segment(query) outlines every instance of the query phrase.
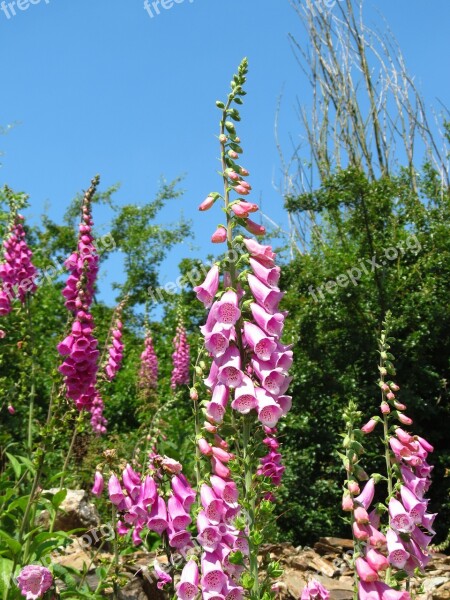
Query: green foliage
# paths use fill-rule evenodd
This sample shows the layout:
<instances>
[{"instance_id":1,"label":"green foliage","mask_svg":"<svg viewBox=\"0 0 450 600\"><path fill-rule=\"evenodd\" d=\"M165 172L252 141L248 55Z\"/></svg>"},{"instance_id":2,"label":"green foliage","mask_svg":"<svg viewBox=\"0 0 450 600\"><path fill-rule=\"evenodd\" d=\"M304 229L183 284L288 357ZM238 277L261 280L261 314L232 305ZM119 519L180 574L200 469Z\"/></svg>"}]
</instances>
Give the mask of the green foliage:
<instances>
[{"instance_id":1,"label":"green foliage","mask_svg":"<svg viewBox=\"0 0 450 600\"><path fill-rule=\"evenodd\" d=\"M370 182L363 173L350 169L336 172L316 192L287 200L289 211L314 210L322 219L314 231L310 252L298 257L285 268L281 285L288 290L284 307L291 313L287 323L287 341L295 342L292 393L294 398L293 409L283 433L287 467L280 525L297 543L310 543L321 535L345 535L349 532L339 510L343 474L336 453L342 428L341 415L350 398L356 399L359 408L367 418L377 413L378 402L376 341L385 311L391 310L394 316L393 335L398 341L393 351L397 358L397 380L401 387L401 397L410 408L409 412L415 421L414 430L428 438L436 446L434 484L431 488L431 509L440 508L439 533L442 538L449 526L448 482L444 477L450 454L446 424L449 414L446 384L449 372L450 312L447 298L450 287L450 242L447 225L450 215L449 193L443 194L436 181L437 174L426 164L421 179L421 197L415 196L405 175ZM372 469L377 465L372 455Z\"/></svg>"}]
</instances>

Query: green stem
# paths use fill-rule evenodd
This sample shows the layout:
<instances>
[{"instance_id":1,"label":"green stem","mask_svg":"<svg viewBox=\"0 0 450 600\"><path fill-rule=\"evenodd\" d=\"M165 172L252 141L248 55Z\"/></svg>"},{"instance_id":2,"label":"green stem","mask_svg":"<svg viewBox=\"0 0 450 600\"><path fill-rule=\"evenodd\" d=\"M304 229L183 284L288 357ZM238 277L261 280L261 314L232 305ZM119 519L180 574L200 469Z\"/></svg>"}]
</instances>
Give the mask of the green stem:
<instances>
[{"instance_id":1,"label":"green stem","mask_svg":"<svg viewBox=\"0 0 450 600\"><path fill-rule=\"evenodd\" d=\"M21 546L23 545L23 541L25 536L32 527L28 527L30 515L34 502L34 498L39 485L41 475L44 462L45 453L43 450L40 456L29 497L25 510L18 536L18 541ZM26 564L30 540L28 538L25 544L23 554L23 563ZM10 588L11 578L6 583L4 594L4 600L8 600ZM13 560L12 570L11 572L13 577L19 561L18 555L16 554Z\"/></svg>"},{"instance_id":2,"label":"green stem","mask_svg":"<svg viewBox=\"0 0 450 600\"><path fill-rule=\"evenodd\" d=\"M114 552L113 567L114 571L113 578L113 600L117 600L119 597L118 574L119 556L118 542L116 530L117 532L116 523L117 525L116 513L116 507L112 504L112 525L114 533L114 540L113 544Z\"/></svg>"},{"instance_id":3,"label":"green stem","mask_svg":"<svg viewBox=\"0 0 450 600\"><path fill-rule=\"evenodd\" d=\"M28 426L27 444L30 454L32 450L33 436L33 425L34 403L36 392L35 376L36 372L34 349L34 343L33 328L29 296L27 294L26 301L26 309L28 324L30 346L31 364L31 370L30 379L31 383L29 403Z\"/></svg>"}]
</instances>

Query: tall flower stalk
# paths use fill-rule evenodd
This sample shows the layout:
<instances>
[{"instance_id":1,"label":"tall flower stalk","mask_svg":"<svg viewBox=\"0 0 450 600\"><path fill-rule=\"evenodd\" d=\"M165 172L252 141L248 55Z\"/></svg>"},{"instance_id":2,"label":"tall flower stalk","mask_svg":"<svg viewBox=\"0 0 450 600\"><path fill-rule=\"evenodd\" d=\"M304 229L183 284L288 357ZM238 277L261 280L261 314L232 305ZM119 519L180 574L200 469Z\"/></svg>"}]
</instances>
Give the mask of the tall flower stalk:
<instances>
[{"instance_id":1,"label":"tall flower stalk","mask_svg":"<svg viewBox=\"0 0 450 600\"><path fill-rule=\"evenodd\" d=\"M355 561L358 599L375 599L410 600L409 579L416 569L423 572L430 559L428 548L434 535L433 522L436 515L428 512L428 501L424 497L429 487L432 468L427 462L428 455L434 448L424 439L403 429L412 425L412 419L405 414L406 406L398 400L397 393L400 388L391 378L395 376L394 357L390 352L390 346L393 340L389 335L391 317L388 313L379 342L380 363L379 368L379 385L381 392L380 416L373 416L360 430L367 435L374 431L378 423L382 423L386 476L373 475L360 491L358 482L368 478L359 466L359 458L362 453L362 445L358 442L359 447L355 447L355 438L360 439L360 433L353 428L354 418L360 415L354 408L346 414L349 428L344 444L350 449L346 456L345 465L349 474L343 499L343 509L352 513L352 526L355 543ZM386 503L378 505L369 513L375 494L375 484L385 480L387 492ZM399 589L404 581L407 589ZM387 523L383 526L382 521L387 515Z\"/></svg>"},{"instance_id":2,"label":"tall flower stalk","mask_svg":"<svg viewBox=\"0 0 450 600\"><path fill-rule=\"evenodd\" d=\"M212 192L200 206L199 210L208 210L217 202L222 202L227 221L218 225L210 240L214 243L227 243L226 257L211 268L203 284L194 288L200 301L209 309L206 324L201 328L205 348L211 360L210 372L203 381L211 398L201 401L206 419L198 444L201 453L209 459L209 469L205 469L205 482L201 488L202 511L198 525L205 532L201 565L201 588L205 597L214 592L229 597L272 598L271 579L281 573L276 563L267 566L268 579L261 581L259 575L258 549L263 540L267 517L272 513L275 488L280 482L283 469L276 434L277 422L291 407L291 397L285 394L291 379L287 372L292 362L292 350L280 342L285 315L277 309L283 296L278 287L280 271L271 248L236 233L237 228L243 228L255 235L264 235L265 229L248 216L258 211L258 206L245 198L251 194L251 186L247 181L248 171L237 162L243 150L235 127L241 116L235 105L242 105L248 64L244 59L231 83L231 90L226 101L216 103L222 114L219 135L224 193ZM222 431L231 427L235 431L229 442L224 439ZM217 539L213 536L218 527L226 533ZM202 386L196 383L195 390L204 395Z\"/></svg>"}]
</instances>

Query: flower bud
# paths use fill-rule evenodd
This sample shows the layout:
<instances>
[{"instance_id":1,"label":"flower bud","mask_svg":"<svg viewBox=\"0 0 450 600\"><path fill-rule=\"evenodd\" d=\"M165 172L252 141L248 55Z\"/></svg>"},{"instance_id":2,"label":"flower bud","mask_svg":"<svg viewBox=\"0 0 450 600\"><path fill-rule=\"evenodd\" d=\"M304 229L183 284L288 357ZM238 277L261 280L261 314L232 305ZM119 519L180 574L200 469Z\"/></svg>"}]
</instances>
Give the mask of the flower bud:
<instances>
[{"instance_id":1,"label":"flower bud","mask_svg":"<svg viewBox=\"0 0 450 600\"><path fill-rule=\"evenodd\" d=\"M191 400L196 401L198 400L198 393L196 389L195 388L191 388L190 391L190 396Z\"/></svg>"}]
</instances>

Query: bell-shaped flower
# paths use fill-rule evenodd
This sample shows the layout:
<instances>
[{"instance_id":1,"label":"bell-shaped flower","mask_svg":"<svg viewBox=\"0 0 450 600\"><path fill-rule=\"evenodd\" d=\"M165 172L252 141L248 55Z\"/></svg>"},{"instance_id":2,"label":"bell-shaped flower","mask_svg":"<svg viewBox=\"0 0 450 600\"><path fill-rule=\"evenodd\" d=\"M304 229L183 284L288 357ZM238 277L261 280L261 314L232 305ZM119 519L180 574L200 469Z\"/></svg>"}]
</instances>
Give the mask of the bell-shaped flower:
<instances>
[{"instance_id":1,"label":"bell-shaped flower","mask_svg":"<svg viewBox=\"0 0 450 600\"><path fill-rule=\"evenodd\" d=\"M212 524L219 524L222 518L225 511L224 502L216 496L212 488L205 484L203 484L200 489L200 495L201 503L204 509L205 514Z\"/></svg>"},{"instance_id":2,"label":"bell-shaped flower","mask_svg":"<svg viewBox=\"0 0 450 600\"><path fill-rule=\"evenodd\" d=\"M377 581L379 578L377 571L373 569L367 561L363 557L358 557L355 562L355 565L358 576L362 581L366 582L370 582Z\"/></svg>"},{"instance_id":3,"label":"bell-shaped flower","mask_svg":"<svg viewBox=\"0 0 450 600\"><path fill-rule=\"evenodd\" d=\"M193 600L198 595L199 571L197 563L192 559L187 562L182 571L180 580L176 587L176 596L181 600Z\"/></svg>"},{"instance_id":4,"label":"bell-shaped flower","mask_svg":"<svg viewBox=\"0 0 450 600\"><path fill-rule=\"evenodd\" d=\"M252 257L257 259L262 264L268 267L274 266L274 259L276 258L276 254L272 250L272 246L263 245L252 239L244 239L244 243L248 251Z\"/></svg>"},{"instance_id":5,"label":"bell-shaped flower","mask_svg":"<svg viewBox=\"0 0 450 600\"><path fill-rule=\"evenodd\" d=\"M411 490L404 486L401 486L400 491L401 500L403 505L408 512L410 516L415 524L420 524L425 513L427 507L428 501L424 501L418 500L414 493Z\"/></svg>"},{"instance_id":6,"label":"bell-shaped flower","mask_svg":"<svg viewBox=\"0 0 450 600\"><path fill-rule=\"evenodd\" d=\"M202 590L205 592L221 592L227 578L223 571L221 562L219 558L215 553L206 552L202 554L201 565L202 576L201 580Z\"/></svg>"},{"instance_id":7,"label":"bell-shaped flower","mask_svg":"<svg viewBox=\"0 0 450 600\"><path fill-rule=\"evenodd\" d=\"M306 586L303 590L301 596L301 600L329 600L330 596L330 592L318 581L313 578Z\"/></svg>"},{"instance_id":8,"label":"bell-shaped flower","mask_svg":"<svg viewBox=\"0 0 450 600\"><path fill-rule=\"evenodd\" d=\"M253 258L250 258L250 265L255 276L263 283L269 287L278 291L278 285L280 277L280 268L276 266L267 268L263 265L257 260Z\"/></svg>"},{"instance_id":9,"label":"bell-shaped flower","mask_svg":"<svg viewBox=\"0 0 450 600\"><path fill-rule=\"evenodd\" d=\"M372 478L367 481L364 487L362 492L354 498L355 502L363 507L368 510L373 501L375 489L375 482L373 478Z\"/></svg>"},{"instance_id":10,"label":"bell-shaped flower","mask_svg":"<svg viewBox=\"0 0 450 600\"><path fill-rule=\"evenodd\" d=\"M181 474L178 474L173 477L171 481L171 485L174 495L179 499L183 506L186 511L189 511L196 498L196 493L189 484L185 476Z\"/></svg>"},{"instance_id":11,"label":"bell-shaped flower","mask_svg":"<svg viewBox=\"0 0 450 600\"><path fill-rule=\"evenodd\" d=\"M390 518L390 524L392 528L396 531L400 533L410 533L413 529L414 525L414 521L405 508L401 502L394 498L391 498L388 505Z\"/></svg>"},{"instance_id":12,"label":"bell-shaped flower","mask_svg":"<svg viewBox=\"0 0 450 600\"><path fill-rule=\"evenodd\" d=\"M234 398L230 406L242 414L248 414L251 410L256 408L258 403L256 396L255 388L251 378L246 375L243 375L241 384L235 389Z\"/></svg>"},{"instance_id":13,"label":"bell-shaped flower","mask_svg":"<svg viewBox=\"0 0 450 600\"><path fill-rule=\"evenodd\" d=\"M397 533L392 529L388 529L386 533L386 539L388 551L388 557L390 564L394 566L399 569L402 569L405 565L410 555L406 549L402 541L399 537Z\"/></svg>"},{"instance_id":14,"label":"bell-shaped flower","mask_svg":"<svg viewBox=\"0 0 450 600\"><path fill-rule=\"evenodd\" d=\"M91 489L92 494L98 497L100 497L103 491L104 485L104 481L103 476L100 471L96 471L94 480L94 484L92 490Z\"/></svg>"},{"instance_id":15,"label":"bell-shaped flower","mask_svg":"<svg viewBox=\"0 0 450 600\"><path fill-rule=\"evenodd\" d=\"M218 476L212 475L210 479L213 491L217 497L222 499L227 505L235 507L237 504L239 495L239 491L234 481L227 481Z\"/></svg>"},{"instance_id":16,"label":"bell-shaped flower","mask_svg":"<svg viewBox=\"0 0 450 600\"><path fill-rule=\"evenodd\" d=\"M122 478L123 484L129 495L134 501L139 497L141 489L141 481L140 477L132 468L128 463L124 471L123 470Z\"/></svg>"},{"instance_id":17,"label":"bell-shaped flower","mask_svg":"<svg viewBox=\"0 0 450 600\"><path fill-rule=\"evenodd\" d=\"M163 569L155 558L153 565L154 572L156 576L157 580L157 588L162 591L166 585L172 582L172 577L165 571Z\"/></svg>"},{"instance_id":18,"label":"bell-shaped flower","mask_svg":"<svg viewBox=\"0 0 450 600\"><path fill-rule=\"evenodd\" d=\"M270 336L278 337L281 336L284 324L285 316L283 313L276 313L272 314L267 312L263 307L256 303L252 303L250 306L253 318L258 326Z\"/></svg>"},{"instance_id":19,"label":"bell-shaped flower","mask_svg":"<svg viewBox=\"0 0 450 600\"><path fill-rule=\"evenodd\" d=\"M241 315L241 312L239 308L239 300L236 292L229 290L222 295L221 299L216 302L213 307L214 315L218 323L220 323L225 326L231 327L237 322Z\"/></svg>"},{"instance_id":20,"label":"bell-shaped flower","mask_svg":"<svg viewBox=\"0 0 450 600\"><path fill-rule=\"evenodd\" d=\"M256 276L249 274L248 277L248 282L252 293L257 303L269 313L274 314L277 312L279 303L285 294L284 292L274 290L262 283Z\"/></svg>"},{"instance_id":21,"label":"bell-shaped flower","mask_svg":"<svg viewBox=\"0 0 450 600\"><path fill-rule=\"evenodd\" d=\"M222 357L228 348L230 343L230 339L233 333L231 328L226 328L220 323L216 323L211 332L205 333L205 347L214 358L218 358Z\"/></svg>"},{"instance_id":22,"label":"bell-shaped flower","mask_svg":"<svg viewBox=\"0 0 450 600\"><path fill-rule=\"evenodd\" d=\"M159 495L156 500L153 504L148 518L147 525L150 530L154 531L160 535L166 530L169 524L167 514L166 505L163 498Z\"/></svg>"},{"instance_id":23,"label":"bell-shaped flower","mask_svg":"<svg viewBox=\"0 0 450 600\"><path fill-rule=\"evenodd\" d=\"M246 321L244 324L244 336L246 344L248 345L255 354L259 360L266 361L270 360L277 347L276 342L265 334L257 325Z\"/></svg>"},{"instance_id":24,"label":"bell-shaped flower","mask_svg":"<svg viewBox=\"0 0 450 600\"><path fill-rule=\"evenodd\" d=\"M264 390L260 388L255 389L258 402L257 408L258 414L258 420L264 425L268 427L275 427L282 415L282 411L280 407L270 395Z\"/></svg>"},{"instance_id":25,"label":"bell-shaped flower","mask_svg":"<svg viewBox=\"0 0 450 600\"><path fill-rule=\"evenodd\" d=\"M110 499L113 504L117 506L123 501L125 497L119 480L116 475L112 474L110 478L108 484L108 491Z\"/></svg>"},{"instance_id":26,"label":"bell-shaped flower","mask_svg":"<svg viewBox=\"0 0 450 600\"><path fill-rule=\"evenodd\" d=\"M197 538L202 547L207 551L212 552L215 550L222 539L222 535L218 526L211 523L204 511L200 511L197 517L197 528L198 534Z\"/></svg>"},{"instance_id":27,"label":"bell-shaped flower","mask_svg":"<svg viewBox=\"0 0 450 600\"><path fill-rule=\"evenodd\" d=\"M223 420L225 414L225 410L229 399L229 388L222 383L217 383L214 388L213 393L211 400L206 407L206 413L207 417L211 419L216 423L221 424Z\"/></svg>"},{"instance_id":28,"label":"bell-shaped flower","mask_svg":"<svg viewBox=\"0 0 450 600\"><path fill-rule=\"evenodd\" d=\"M220 364L217 375L218 381L230 388L235 388L241 384L243 376L241 369L241 356L237 347L231 344L220 360Z\"/></svg>"},{"instance_id":29,"label":"bell-shaped flower","mask_svg":"<svg viewBox=\"0 0 450 600\"><path fill-rule=\"evenodd\" d=\"M368 564L376 571L384 571L389 568L389 562L387 558L382 554L373 548L370 548L366 551L365 558Z\"/></svg>"},{"instance_id":30,"label":"bell-shaped flower","mask_svg":"<svg viewBox=\"0 0 450 600\"><path fill-rule=\"evenodd\" d=\"M217 265L213 265L206 276L204 282L200 285L193 288L199 301L200 301L204 304L205 308L210 308L213 302L214 298L217 293L219 284L219 269Z\"/></svg>"},{"instance_id":31,"label":"bell-shaped flower","mask_svg":"<svg viewBox=\"0 0 450 600\"><path fill-rule=\"evenodd\" d=\"M185 510L182 504L175 495L171 495L168 500L167 505L167 510L169 518L169 522L172 527L175 531L185 530L192 521L191 517Z\"/></svg>"}]
</instances>

